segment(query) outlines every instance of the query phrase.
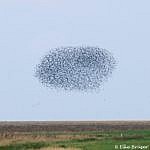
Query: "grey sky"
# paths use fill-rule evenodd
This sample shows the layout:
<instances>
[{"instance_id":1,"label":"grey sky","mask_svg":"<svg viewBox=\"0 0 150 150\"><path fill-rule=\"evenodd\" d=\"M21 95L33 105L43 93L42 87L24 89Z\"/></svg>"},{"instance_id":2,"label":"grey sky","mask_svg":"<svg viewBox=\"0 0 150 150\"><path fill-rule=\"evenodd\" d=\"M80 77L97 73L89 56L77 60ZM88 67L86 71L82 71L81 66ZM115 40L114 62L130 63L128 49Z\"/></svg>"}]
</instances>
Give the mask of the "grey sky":
<instances>
[{"instance_id":1,"label":"grey sky","mask_svg":"<svg viewBox=\"0 0 150 150\"><path fill-rule=\"evenodd\" d=\"M150 101L150 28L150 0L73 0L21 0L1 0L0 3L0 87L0 120L91 120L142 119L150 119L150 111L149 107ZM103 89L98 93L83 93L63 92L53 91L42 86L34 76L34 67L39 62L40 58L48 52L49 48L53 48L61 46L79 46L81 45L98 46L107 49L112 52L118 61L118 65L113 75L105 85Z\"/></svg>"}]
</instances>

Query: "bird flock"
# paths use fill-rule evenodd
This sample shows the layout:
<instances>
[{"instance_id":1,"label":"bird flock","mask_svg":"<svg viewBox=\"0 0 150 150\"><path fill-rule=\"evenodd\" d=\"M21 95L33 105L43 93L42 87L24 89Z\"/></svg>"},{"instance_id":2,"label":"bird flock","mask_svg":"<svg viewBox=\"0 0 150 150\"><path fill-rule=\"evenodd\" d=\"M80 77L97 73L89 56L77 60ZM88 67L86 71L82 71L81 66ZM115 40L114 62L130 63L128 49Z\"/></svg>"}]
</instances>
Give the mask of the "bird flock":
<instances>
[{"instance_id":1,"label":"bird flock","mask_svg":"<svg viewBox=\"0 0 150 150\"><path fill-rule=\"evenodd\" d=\"M100 89L105 81L109 78L112 73L116 65L116 63L115 59L112 54L108 51L98 47L83 46L79 47L63 47L51 49L41 60L41 61L36 67L35 75L44 86L51 88L67 90L73 90L84 91Z\"/></svg>"}]
</instances>

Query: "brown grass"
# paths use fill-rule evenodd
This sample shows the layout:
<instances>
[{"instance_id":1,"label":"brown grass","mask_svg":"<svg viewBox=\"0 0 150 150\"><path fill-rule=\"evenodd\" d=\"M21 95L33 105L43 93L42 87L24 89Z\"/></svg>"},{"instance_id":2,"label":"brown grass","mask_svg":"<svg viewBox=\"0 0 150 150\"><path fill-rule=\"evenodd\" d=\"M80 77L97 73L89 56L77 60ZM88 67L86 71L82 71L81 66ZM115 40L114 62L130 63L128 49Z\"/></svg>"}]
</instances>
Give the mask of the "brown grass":
<instances>
[{"instance_id":1,"label":"brown grass","mask_svg":"<svg viewBox=\"0 0 150 150\"><path fill-rule=\"evenodd\" d=\"M13 133L9 132L11 133L1 134L0 135L0 144L1 146L18 143L33 142L47 142L62 141L69 140L80 139L78 140L83 139L94 138L95 136L93 135L71 134L71 131L70 134L66 134L64 133L56 135L48 135L42 134L44 135L40 134L42 135L39 134L35 135L31 133Z\"/></svg>"},{"instance_id":2,"label":"brown grass","mask_svg":"<svg viewBox=\"0 0 150 150\"><path fill-rule=\"evenodd\" d=\"M90 122L86 121L72 122L43 122L37 121L39 122L0 122L0 145L6 145L18 143L31 142L47 142L60 141L78 139L82 139L95 138L94 135L83 134L81 135L72 134L73 132L90 131L114 131L119 130L123 131L130 130L138 130L142 129L143 130L150 129L150 121L94 121ZM44 150L64 150L62 149L50 148L48 149L41 149ZM116 139L124 139L127 137L116 137ZM63 134L54 134L52 135L53 132L60 132ZM41 134L44 133L51 133L51 135L45 134ZM95 137L98 138L103 138L101 137ZM36 133L38 134L32 134L34 133L32 132ZM73 149L69 148L71 149L69 150L75 150ZM136 137L132 137L130 138L134 138Z\"/></svg>"}]
</instances>

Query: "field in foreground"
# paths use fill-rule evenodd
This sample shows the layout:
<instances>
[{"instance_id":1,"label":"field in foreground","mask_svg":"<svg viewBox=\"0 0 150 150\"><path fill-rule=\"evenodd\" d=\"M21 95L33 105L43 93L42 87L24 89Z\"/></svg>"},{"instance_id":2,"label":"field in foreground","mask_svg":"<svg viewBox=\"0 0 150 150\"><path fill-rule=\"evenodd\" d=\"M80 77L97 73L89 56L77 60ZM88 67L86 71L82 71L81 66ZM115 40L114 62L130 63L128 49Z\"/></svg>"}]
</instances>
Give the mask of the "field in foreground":
<instances>
[{"instance_id":1,"label":"field in foreground","mask_svg":"<svg viewBox=\"0 0 150 150\"><path fill-rule=\"evenodd\" d=\"M128 150L132 149L137 150L150 150L150 121L135 121L131 122L127 121L116 121L108 122L100 121L98 122L0 122L0 150L59 150L110 150L121 149Z\"/></svg>"}]
</instances>

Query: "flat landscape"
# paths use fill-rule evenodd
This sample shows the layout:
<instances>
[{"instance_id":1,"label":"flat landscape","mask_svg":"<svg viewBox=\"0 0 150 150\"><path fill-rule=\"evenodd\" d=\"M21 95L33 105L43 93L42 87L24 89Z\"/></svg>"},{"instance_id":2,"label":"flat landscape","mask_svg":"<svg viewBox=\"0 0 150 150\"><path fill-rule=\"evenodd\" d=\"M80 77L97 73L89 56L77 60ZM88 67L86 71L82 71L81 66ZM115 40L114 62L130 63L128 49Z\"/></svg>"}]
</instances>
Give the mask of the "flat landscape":
<instances>
[{"instance_id":1,"label":"flat landscape","mask_svg":"<svg viewBox=\"0 0 150 150\"><path fill-rule=\"evenodd\" d=\"M136 149L141 150L139 149L150 150L150 121L69 121L71 122L65 121L25 121L23 122L0 122L0 150L35 150L33 149L40 150L102 150L125 149Z\"/></svg>"}]
</instances>

